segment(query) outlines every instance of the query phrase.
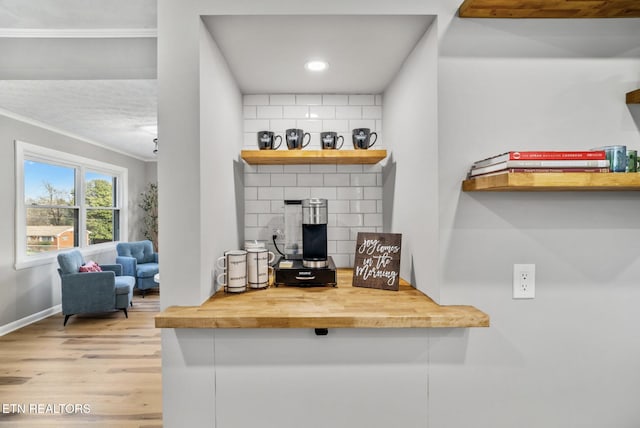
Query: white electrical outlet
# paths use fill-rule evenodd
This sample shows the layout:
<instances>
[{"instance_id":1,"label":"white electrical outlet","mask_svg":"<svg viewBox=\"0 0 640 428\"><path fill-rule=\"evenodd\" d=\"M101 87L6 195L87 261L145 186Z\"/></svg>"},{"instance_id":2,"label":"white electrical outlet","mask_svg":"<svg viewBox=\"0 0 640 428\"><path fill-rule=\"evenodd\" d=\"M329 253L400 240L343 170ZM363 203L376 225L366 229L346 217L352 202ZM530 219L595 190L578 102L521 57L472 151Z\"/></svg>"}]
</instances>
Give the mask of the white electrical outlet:
<instances>
[{"instance_id":1,"label":"white electrical outlet","mask_svg":"<svg viewBox=\"0 0 640 428\"><path fill-rule=\"evenodd\" d=\"M535 264L514 264L513 275L513 299L533 299L535 296Z\"/></svg>"}]
</instances>

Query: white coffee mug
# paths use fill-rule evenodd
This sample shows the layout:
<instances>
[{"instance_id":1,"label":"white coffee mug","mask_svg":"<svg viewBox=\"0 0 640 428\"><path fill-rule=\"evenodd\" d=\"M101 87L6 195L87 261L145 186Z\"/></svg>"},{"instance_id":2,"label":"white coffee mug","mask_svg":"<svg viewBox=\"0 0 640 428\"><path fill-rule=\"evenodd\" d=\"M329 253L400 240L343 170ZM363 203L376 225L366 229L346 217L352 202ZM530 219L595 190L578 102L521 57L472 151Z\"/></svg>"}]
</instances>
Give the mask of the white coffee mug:
<instances>
[{"instance_id":1,"label":"white coffee mug","mask_svg":"<svg viewBox=\"0 0 640 428\"><path fill-rule=\"evenodd\" d=\"M217 276L217 282L225 286L228 292L241 292L246 291L247 279L247 252L244 250L233 250L225 252L225 255L217 259L217 267L225 271Z\"/></svg>"},{"instance_id":2,"label":"white coffee mug","mask_svg":"<svg viewBox=\"0 0 640 428\"><path fill-rule=\"evenodd\" d=\"M249 287L254 288L264 288L268 286L269 282L269 276L273 273L273 268L269 266L275 259L275 254L272 252L264 248L249 248L247 251L247 266Z\"/></svg>"}]
</instances>

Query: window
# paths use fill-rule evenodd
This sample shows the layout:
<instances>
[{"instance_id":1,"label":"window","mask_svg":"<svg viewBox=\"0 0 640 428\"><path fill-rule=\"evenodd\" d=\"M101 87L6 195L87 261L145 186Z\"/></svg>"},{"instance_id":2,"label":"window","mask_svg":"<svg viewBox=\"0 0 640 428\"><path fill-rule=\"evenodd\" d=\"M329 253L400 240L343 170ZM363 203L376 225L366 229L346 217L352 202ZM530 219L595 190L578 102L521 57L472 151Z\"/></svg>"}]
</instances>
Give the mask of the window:
<instances>
[{"instance_id":1,"label":"window","mask_svg":"<svg viewBox=\"0 0 640 428\"><path fill-rule=\"evenodd\" d=\"M117 241L126 233L126 214L123 202L126 198L127 169L120 167L18 141L16 141L16 268L26 267L49 262L56 251L77 247L86 248Z\"/></svg>"}]
</instances>

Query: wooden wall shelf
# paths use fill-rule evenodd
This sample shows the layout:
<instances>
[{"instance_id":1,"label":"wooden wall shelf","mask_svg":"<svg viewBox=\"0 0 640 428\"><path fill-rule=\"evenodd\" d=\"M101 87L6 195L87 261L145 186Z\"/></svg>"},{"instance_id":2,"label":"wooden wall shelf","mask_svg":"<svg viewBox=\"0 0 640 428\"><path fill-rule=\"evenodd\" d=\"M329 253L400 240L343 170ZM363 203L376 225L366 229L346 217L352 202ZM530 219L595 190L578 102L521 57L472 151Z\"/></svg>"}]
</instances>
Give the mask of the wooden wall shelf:
<instances>
[{"instance_id":1,"label":"wooden wall shelf","mask_svg":"<svg viewBox=\"0 0 640 428\"><path fill-rule=\"evenodd\" d=\"M200 306L188 307L169 307L155 317L155 326L161 328L375 328L489 327L489 315L471 306L442 306L401 279L398 292L367 288L351 287L353 269L337 269L338 287L297 287L281 286L229 295L220 290Z\"/></svg>"},{"instance_id":2,"label":"wooden wall shelf","mask_svg":"<svg viewBox=\"0 0 640 428\"><path fill-rule=\"evenodd\" d=\"M640 191L640 173L510 173L463 180L462 191L595 191Z\"/></svg>"},{"instance_id":3,"label":"wooden wall shelf","mask_svg":"<svg viewBox=\"0 0 640 428\"><path fill-rule=\"evenodd\" d=\"M629 104L640 104L640 89L634 91L626 93L626 103Z\"/></svg>"},{"instance_id":4,"label":"wooden wall shelf","mask_svg":"<svg viewBox=\"0 0 640 428\"><path fill-rule=\"evenodd\" d=\"M465 0L460 7L459 16L463 18L636 18L640 17L640 1L636 0L513 0L509 1L499 0Z\"/></svg>"},{"instance_id":5,"label":"wooden wall shelf","mask_svg":"<svg viewBox=\"0 0 640 428\"><path fill-rule=\"evenodd\" d=\"M257 165L281 165L304 164L374 164L386 158L387 154L387 150L372 150L367 150L241 150L241 156L247 163Z\"/></svg>"}]
</instances>

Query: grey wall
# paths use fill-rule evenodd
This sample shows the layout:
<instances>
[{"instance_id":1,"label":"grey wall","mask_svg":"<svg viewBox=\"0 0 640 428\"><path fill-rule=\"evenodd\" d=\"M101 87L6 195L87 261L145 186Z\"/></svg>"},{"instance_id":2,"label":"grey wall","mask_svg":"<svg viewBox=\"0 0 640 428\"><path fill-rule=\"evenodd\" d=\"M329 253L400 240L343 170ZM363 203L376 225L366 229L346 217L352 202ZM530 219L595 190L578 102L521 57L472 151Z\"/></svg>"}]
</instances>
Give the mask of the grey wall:
<instances>
[{"instance_id":1,"label":"grey wall","mask_svg":"<svg viewBox=\"0 0 640 428\"><path fill-rule=\"evenodd\" d=\"M4 116L0 116L0 194L4 202L0 208L0 305L0 327L50 308L60 303L60 287L55 258L50 264L17 270L14 268L15 258L15 145L14 141L19 140L32 144L78 155L128 168L128 181L129 239L134 240L143 238L139 227L142 211L137 207L138 197L146 184L147 168L144 162L17 120ZM91 256L99 263L111 263L115 261L115 249Z\"/></svg>"}]
</instances>

